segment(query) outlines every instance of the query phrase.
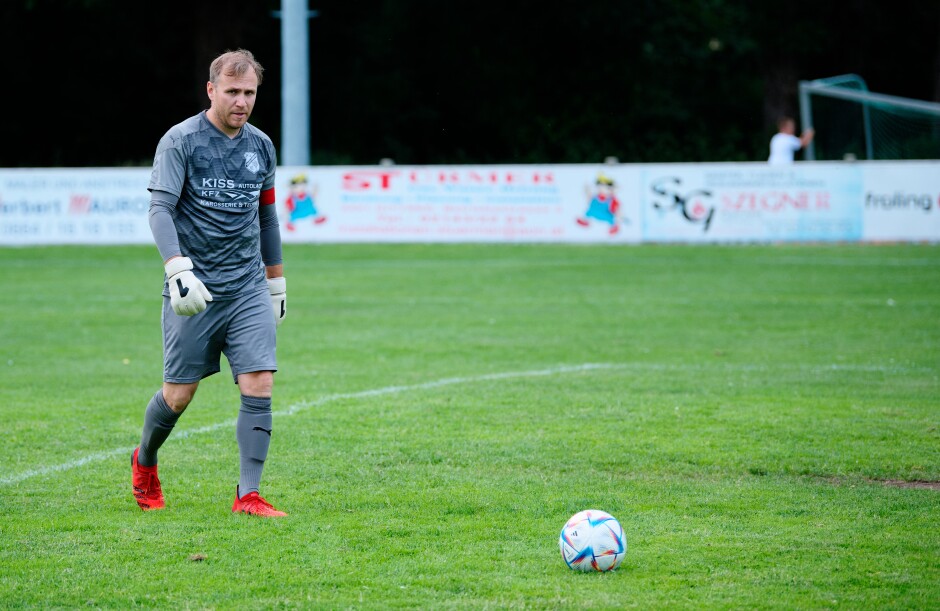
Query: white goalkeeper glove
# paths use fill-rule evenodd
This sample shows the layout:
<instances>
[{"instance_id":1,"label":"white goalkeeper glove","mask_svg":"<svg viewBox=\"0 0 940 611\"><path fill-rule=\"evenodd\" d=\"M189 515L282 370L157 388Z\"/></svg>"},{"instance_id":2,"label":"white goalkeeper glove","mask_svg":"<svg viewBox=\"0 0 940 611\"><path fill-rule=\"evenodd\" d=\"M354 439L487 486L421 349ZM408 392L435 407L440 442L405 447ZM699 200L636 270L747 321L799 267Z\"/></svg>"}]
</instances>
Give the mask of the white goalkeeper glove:
<instances>
[{"instance_id":1,"label":"white goalkeeper glove","mask_svg":"<svg viewBox=\"0 0 940 611\"><path fill-rule=\"evenodd\" d=\"M165 264L165 270L167 275L172 309L176 314L184 316L191 316L206 310L206 302L214 300L204 285L192 272L193 265L191 260L187 257L177 257Z\"/></svg>"},{"instance_id":2,"label":"white goalkeeper glove","mask_svg":"<svg viewBox=\"0 0 940 611\"><path fill-rule=\"evenodd\" d=\"M276 325L279 326L283 321L286 316L286 279L283 277L267 278L267 282L270 294L273 311L275 317Z\"/></svg>"}]
</instances>

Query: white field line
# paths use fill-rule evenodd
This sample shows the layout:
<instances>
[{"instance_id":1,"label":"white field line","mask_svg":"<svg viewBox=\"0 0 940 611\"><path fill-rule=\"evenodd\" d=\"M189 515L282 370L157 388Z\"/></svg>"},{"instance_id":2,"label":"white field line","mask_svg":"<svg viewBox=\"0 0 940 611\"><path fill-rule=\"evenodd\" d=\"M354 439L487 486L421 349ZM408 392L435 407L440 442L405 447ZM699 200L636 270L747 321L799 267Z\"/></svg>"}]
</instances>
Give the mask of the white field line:
<instances>
[{"instance_id":1,"label":"white field line","mask_svg":"<svg viewBox=\"0 0 940 611\"><path fill-rule=\"evenodd\" d=\"M552 367L547 369L489 374L473 376L447 378L419 384L392 386L356 392L329 395L313 400L296 403L283 410L273 411L274 416L291 416L307 409L333 402L348 399L357 399L424 390L459 384L477 383L486 381L555 375L603 369L615 369L628 367L628 364L605 364L602 363ZM123 455L128 459L137 444L87 455L67 462L26 471L18 474L0 477L0 487L14 484L30 479L77 468L88 464L105 461ZM237 420L231 419L222 422L193 429L176 431L167 441L178 441L197 435L235 426Z\"/></svg>"},{"instance_id":2,"label":"white field line","mask_svg":"<svg viewBox=\"0 0 940 611\"><path fill-rule=\"evenodd\" d=\"M809 365L793 366L743 365L737 364L724 366L716 363L687 363L683 365L672 365L652 363L626 362L622 363L589 363L577 365L559 366L545 369L448 378L419 384L392 386L356 392L327 395L318 399L295 403L283 410L275 410L272 415L280 417L290 416L310 408L345 399L360 399L456 385L530 377L540 377L597 370L630 369L653 371L739 371L769 372L797 370L806 373L821 373L837 371L895 373L918 372L931 372L931 368L871 365ZM129 458L137 444L87 455L64 463L26 471L15 475L0 476L0 487L18 483L30 479L77 468L87 464L100 462L122 455ZM180 441L192 436L236 426L236 419L230 419L222 422L197 428L177 431L169 438L168 442Z\"/></svg>"}]
</instances>

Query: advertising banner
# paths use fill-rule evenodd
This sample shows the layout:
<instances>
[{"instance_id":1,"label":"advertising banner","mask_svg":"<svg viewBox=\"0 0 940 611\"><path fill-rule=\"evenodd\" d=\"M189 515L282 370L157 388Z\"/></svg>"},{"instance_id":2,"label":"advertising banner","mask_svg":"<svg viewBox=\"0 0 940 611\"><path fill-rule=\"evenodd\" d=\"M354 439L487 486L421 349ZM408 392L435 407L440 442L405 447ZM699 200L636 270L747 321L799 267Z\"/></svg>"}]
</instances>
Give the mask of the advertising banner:
<instances>
[{"instance_id":1,"label":"advertising banner","mask_svg":"<svg viewBox=\"0 0 940 611\"><path fill-rule=\"evenodd\" d=\"M429 241L434 242L639 242L640 234L636 171L627 166L555 165L521 165L517 166L410 166L318 168L288 167L279 169L277 189L284 241L367 242Z\"/></svg>"},{"instance_id":2,"label":"advertising banner","mask_svg":"<svg viewBox=\"0 0 940 611\"><path fill-rule=\"evenodd\" d=\"M345 166L277 168L276 203L284 242L553 242L580 243L842 241L940 241L940 161L915 162L799 163L781 168L764 163L604 164L458 166ZM0 169L0 245L57 244L153 244L148 220L150 168L106 168L102 169Z\"/></svg>"},{"instance_id":3,"label":"advertising banner","mask_svg":"<svg viewBox=\"0 0 940 611\"><path fill-rule=\"evenodd\" d=\"M150 169L0 169L0 245L53 244L115 244L152 243L148 217L149 197L147 186L150 176Z\"/></svg>"},{"instance_id":4,"label":"advertising banner","mask_svg":"<svg viewBox=\"0 0 940 611\"><path fill-rule=\"evenodd\" d=\"M895 163L874 165L866 170L863 205L864 228L862 239L866 241L940 241L940 164L933 162L897 162Z\"/></svg>"},{"instance_id":5,"label":"advertising banner","mask_svg":"<svg viewBox=\"0 0 940 611\"><path fill-rule=\"evenodd\" d=\"M643 218L642 240L646 241L715 242L744 241L855 241L862 237L863 214L860 204L862 193L862 170L857 166L826 164L802 164L784 167L755 164L683 164L642 166L640 195Z\"/></svg>"}]
</instances>

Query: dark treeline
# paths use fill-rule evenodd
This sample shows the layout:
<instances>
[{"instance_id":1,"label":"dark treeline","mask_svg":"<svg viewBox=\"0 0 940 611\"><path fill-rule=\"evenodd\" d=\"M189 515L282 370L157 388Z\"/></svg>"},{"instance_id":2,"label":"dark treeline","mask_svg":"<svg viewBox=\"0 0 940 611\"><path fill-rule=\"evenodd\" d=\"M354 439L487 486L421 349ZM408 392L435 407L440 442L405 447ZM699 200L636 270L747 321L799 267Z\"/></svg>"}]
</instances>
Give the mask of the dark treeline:
<instances>
[{"instance_id":1,"label":"dark treeline","mask_svg":"<svg viewBox=\"0 0 940 611\"><path fill-rule=\"evenodd\" d=\"M798 115L797 81L854 73L864 76L873 91L940 102L940 3L936 0L791 0L784 2L741 0L639 0L531 1L309 0L320 15L310 22L312 162L372 164L387 156L402 164L598 162L612 155L623 161L764 160L777 115ZM149 165L158 139L170 126L208 106L205 89L209 61L220 51L241 46L252 50L267 69L253 119L279 145L281 133L280 24L273 14L280 0L241 2L209 0L3 0L0 4L0 43L11 84L2 99L6 138L0 152L2 167Z\"/></svg>"}]
</instances>

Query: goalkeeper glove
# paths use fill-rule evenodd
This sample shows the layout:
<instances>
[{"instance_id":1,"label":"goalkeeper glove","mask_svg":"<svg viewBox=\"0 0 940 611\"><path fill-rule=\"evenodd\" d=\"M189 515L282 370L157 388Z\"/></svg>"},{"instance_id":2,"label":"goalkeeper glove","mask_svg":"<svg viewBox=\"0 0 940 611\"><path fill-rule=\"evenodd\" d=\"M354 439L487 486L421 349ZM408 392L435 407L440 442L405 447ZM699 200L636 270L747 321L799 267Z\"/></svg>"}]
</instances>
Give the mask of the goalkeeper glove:
<instances>
[{"instance_id":1,"label":"goalkeeper glove","mask_svg":"<svg viewBox=\"0 0 940 611\"><path fill-rule=\"evenodd\" d=\"M212 297L202 282L192 273L193 265L191 260L187 257L177 257L165 264L165 270L167 275L172 309L176 314L184 316L191 316L206 310L206 301L212 301Z\"/></svg>"},{"instance_id":2,"label":"goalkeeper glove","mask_svg":"<svg viewBox=\"0 0 940 611\"><path fill-rule=\"evenodd\" d=\"M268 287L270 293L272 306L277 327L281 324L286 316L286 279L283 277L267 278Z\"/></svg>"}]
</instances>

